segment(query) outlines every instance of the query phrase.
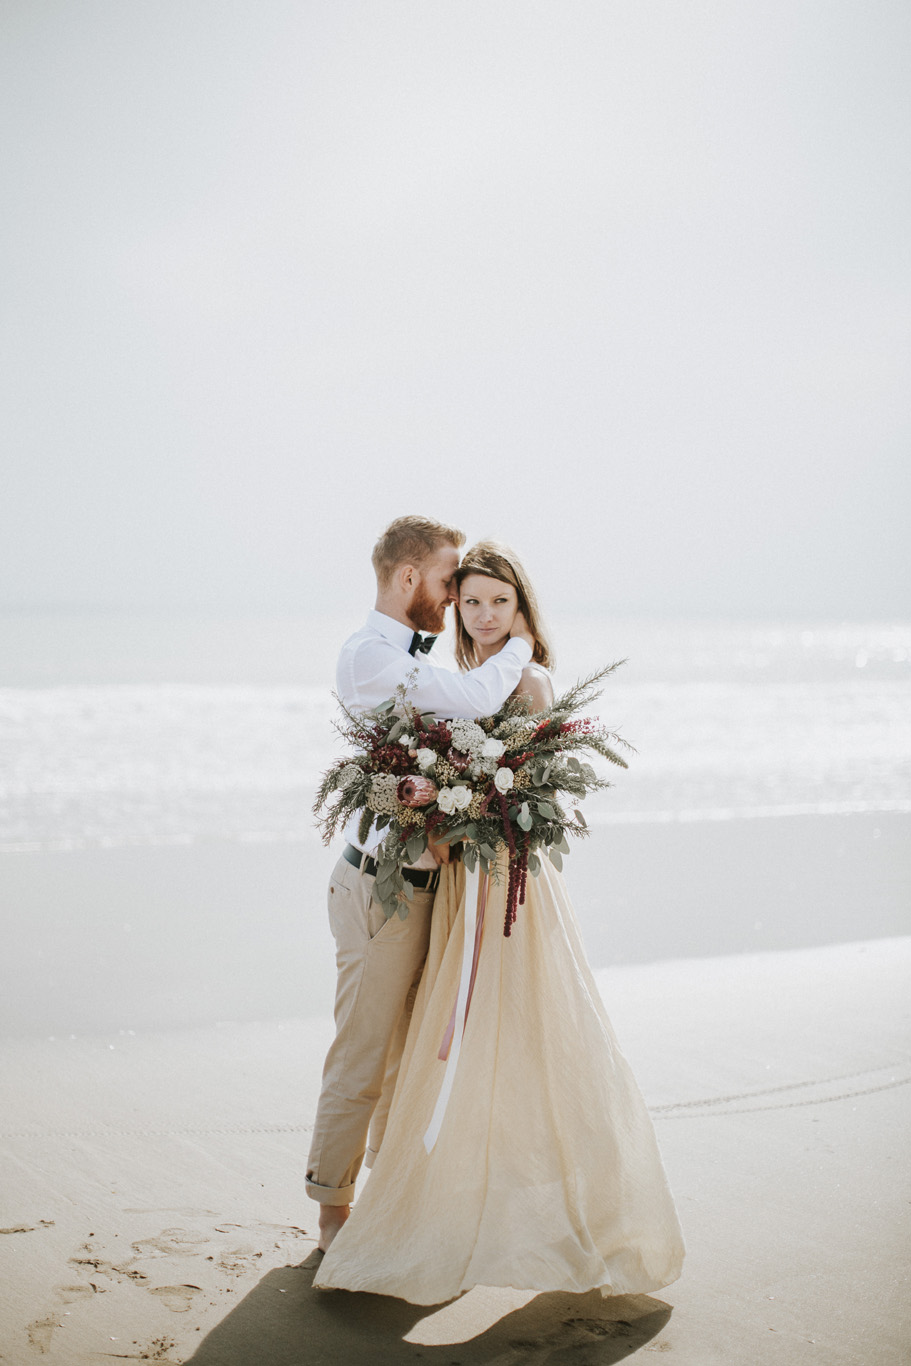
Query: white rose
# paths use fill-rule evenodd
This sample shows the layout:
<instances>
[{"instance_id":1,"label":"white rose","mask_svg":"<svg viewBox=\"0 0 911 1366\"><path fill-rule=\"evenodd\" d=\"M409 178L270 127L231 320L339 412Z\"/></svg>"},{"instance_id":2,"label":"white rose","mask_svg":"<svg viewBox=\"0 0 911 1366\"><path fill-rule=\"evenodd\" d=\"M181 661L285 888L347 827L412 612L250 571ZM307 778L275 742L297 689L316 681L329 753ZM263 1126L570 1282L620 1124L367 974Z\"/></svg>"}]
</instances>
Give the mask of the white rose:
<instances>
[{"instance_id":1,"label":"white rose","mask_svg":"<svg viewBox=\"0 0 911 1366\"><path fill-rule=\"evenodd\" d=\"M494 778L494 783L496 788L499 792L504 794L512 789L514 781L514 777L512 771L507 767L503 767L498 769Z\"/></svg>"},{"instance_id":2,"label":"white rose","mask_svg":"<svg viewBox=\"0 0 911 1366\"><path fill-rule=\"evenodd\" d=\"M404 735L399 738L397 742L403 749L410 750L415 742L414 736Z\"/></svg>"},{"instance_id":3,"label":"white rose","mask_svg":"<svg viewBox=\"0 0 911 1366\"><path fill-rule=\"evenodd\" d=\"M435 763L437 755L432 749L426 747L422 747L417 750L416 759L419 766L423 769L427 769Z\"/></svg>"},{"instance_id":4,"label":"white rose","mask_svg":"<svg viewBox=\"0 0 911 1366\"><path fill-rule=\"evenodd\" d=\"M468 807L471 801L473 794L471 789L467 785L460 784L455 786L451 789L454 808L460 811Z\"/></svg>"},{"instance_id":5,"label":"white rose","mask_svg":"<svg viewBox=\"0 0 911 1366\"><path fill-rule=\"evenodd\" d=\"M437 802L438 808L446 814L452 814L455 809L455 805L453 793L453 788L445 787L438 792Z\"/></svg>"},{"instance_id":6,"label":"white rose","mask_svg":"<svg viewBox=\"0 0 911 1366\"><path fill-rule=\"evenodd\" d=\"M481 756L487 758L499 758L505 751L505 744L500 740L493 737L486 739L481 749Z\"/></svg>"}]
</instances>

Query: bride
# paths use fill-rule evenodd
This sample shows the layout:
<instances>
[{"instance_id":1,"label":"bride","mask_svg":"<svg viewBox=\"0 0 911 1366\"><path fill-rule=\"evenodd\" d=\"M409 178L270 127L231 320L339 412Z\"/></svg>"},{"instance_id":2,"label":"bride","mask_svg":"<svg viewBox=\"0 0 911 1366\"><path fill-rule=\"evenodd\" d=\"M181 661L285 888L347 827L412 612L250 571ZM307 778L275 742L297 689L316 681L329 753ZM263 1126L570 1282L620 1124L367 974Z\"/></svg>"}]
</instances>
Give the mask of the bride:
<instances>
[{"instance_id":1,"label":"bride","mask_svg":"<svg viewBox=\"0 0 911 1366\"><path fill-rule=\"evenodd\" d=\"M507 880L505 855L492 879L468 1016L449 1100L433 1145L424 1142L438 1104L462 963L466 876L461 861L444 862L433 912L430 944L381 1150L363 1192L320 1266L314 1285L393 1295L417 1304L440 1304L479 1284L531 1290L582 1292L600 1287L605 1294L648 1293L679 1277L684 1251L680 1227L645 1104L621 1053L584 953L580 933L562 876L545 857L538 877L528 877L526 900L508 938L503 933ZM547 668L552 659L532 587L514 552L497 542L481 542L466 553L458 573L456 656L462 668L474 668L503 647L517 611L523 613L537 644L516 692L529 694L534 710L550 705L554 696Z\"/></svg>"}]
</instances>

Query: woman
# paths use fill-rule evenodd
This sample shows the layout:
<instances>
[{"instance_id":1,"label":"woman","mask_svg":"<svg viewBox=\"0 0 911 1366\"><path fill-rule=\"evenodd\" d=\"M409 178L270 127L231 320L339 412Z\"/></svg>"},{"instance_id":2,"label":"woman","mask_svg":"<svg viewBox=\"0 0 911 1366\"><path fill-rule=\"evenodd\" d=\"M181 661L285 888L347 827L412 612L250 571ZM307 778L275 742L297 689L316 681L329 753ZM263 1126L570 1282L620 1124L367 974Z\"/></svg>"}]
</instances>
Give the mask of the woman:
<instances>
[{"instance_id":1,"label":"woman","mask_svg":"<svg viewBox=\"0 0 911 1366\"><path fill-rule=\"evenodd\" d=\"M451 1018L462 969L465 871L460 861L444 864L434 907L429 949L382 1147L364 1191L320 1266L314 1285L395 1295L417 1304L441 1303L478 1284L580 1292L599 1287L607 1294L647 1293L678 1277L683 1257L682 1237L646 1107L617 1044L590 970L562 877L545 857L540 875L528 879L526 901L509 938L502 933L507 880L503 858L498 879L492 879L468 1017L448 1105L430 1143L425 1143L440 1094ZM462 668L472 668L503 647L517 611L523 613L537 644L518 688L540 709L554 700L547 668L552 660L533 589L514 552L494 542L481 542L465 555L457 577L456 654Z\"/></svg>"}]
</instances>

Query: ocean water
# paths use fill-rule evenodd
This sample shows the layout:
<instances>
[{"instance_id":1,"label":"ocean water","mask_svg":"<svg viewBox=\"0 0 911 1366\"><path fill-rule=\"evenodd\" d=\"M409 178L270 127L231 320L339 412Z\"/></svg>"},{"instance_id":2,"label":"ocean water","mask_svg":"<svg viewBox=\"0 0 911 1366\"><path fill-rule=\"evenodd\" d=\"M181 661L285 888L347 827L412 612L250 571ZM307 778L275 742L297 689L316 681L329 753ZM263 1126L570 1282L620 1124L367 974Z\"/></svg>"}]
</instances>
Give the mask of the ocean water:
<instances>
[{"instance_id":1,"label":"ocean water","mask_svg":"<svg viewBox=\"0 0 911 1366\"><path fill-rule=\"evenodd\" d=\"M310 805L319 773L341 751L332 727L334 660L338 645L360 621L342 618L231 619L17 614L0 618L0 851L186 845L215 840L254 842L316 840ZM557 623L558 689L613 658L628 661L609 682L595 712L636 746L628 771L611 773L615 786L589 803L589 823L714 820L788 814L911 811L911 623L724 623L587 619Z\"/></svg>"}]
</instances>

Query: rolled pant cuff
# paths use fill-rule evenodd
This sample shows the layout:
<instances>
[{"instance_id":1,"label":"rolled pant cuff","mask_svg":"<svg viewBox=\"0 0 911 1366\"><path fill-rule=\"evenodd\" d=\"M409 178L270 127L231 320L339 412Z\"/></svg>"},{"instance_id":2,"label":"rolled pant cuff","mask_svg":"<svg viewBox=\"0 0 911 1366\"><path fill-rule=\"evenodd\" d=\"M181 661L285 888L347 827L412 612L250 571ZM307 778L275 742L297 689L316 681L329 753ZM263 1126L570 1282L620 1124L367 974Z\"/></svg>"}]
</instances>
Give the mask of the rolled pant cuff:
<instances>
[{"instance_id":1,"label":"rolled pant cuff","mask_svg":"<svg viewBox=\"0 0 911 1366\"><path fill-rule=\"evenodd\" d=\"M318 1203L338 1206L351 1204L354 1198L355 1188L355 1183L339 1188L324 1186L307 1179L305 1185L307 1195Z\"/></svg>"}]
</instances>

